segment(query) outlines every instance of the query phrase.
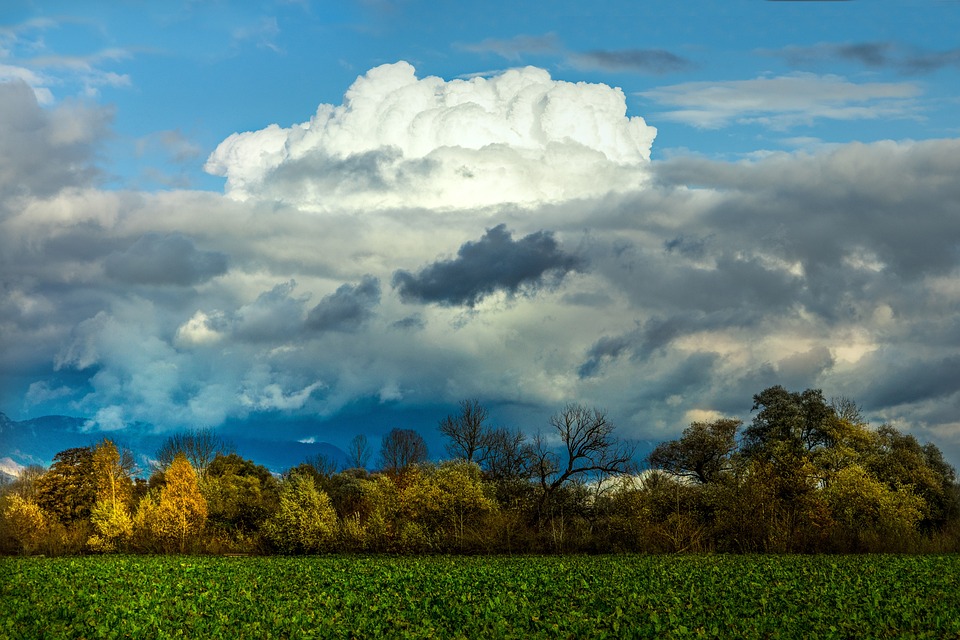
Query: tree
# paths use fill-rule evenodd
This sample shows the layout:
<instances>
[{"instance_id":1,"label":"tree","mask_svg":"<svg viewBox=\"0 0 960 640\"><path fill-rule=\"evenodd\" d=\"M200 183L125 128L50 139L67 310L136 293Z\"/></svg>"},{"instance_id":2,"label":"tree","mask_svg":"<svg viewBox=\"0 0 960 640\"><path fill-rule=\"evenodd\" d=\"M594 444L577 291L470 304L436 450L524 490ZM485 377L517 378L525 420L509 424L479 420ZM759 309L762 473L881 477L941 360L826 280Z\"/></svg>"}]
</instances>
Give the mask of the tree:
<instances>
[{"instance_id":1,"label":"tree","mask_svg":"<svg viewBox=\"0 0 960 640\"><path fill-rule=\"evenodd\" d=\"M524 434L518 430L509 430L505 428L498 428L489 432L487 440L487 451L483 461L482 467L487 477L494 482L499 482L515 480L525 480L530 477L533 460L533 451Z\"/></svg>"},{"instance_id":2,"label":"tree","mask_svg":"<svg viewBox=\"0 0 960 640\"><path fill-rule=\"evenodd\" d=\"M838 472L834 480L824 492L833 517L837 523L836 527L842 546L839 550L849 552L876 551L911 551L910 546L917 534L916 526L921 519L926 508L925 502L908 488L891 489L871 476L865 469L858 465L851 465Z\"/></svg>"},{"instance_id":3,"label":"tree","mask_svg":"<svg viewBox=\"0 0 960 640\"><path fill-rule=\"evenodd\" d=\"M92 466L97 501L91 512L91 521L96 532L88 541L89 547L101 551L111 551L122 545L131 534L133 522L130 513L133 488L132 474L135 467L132 455L129 451L120 451L112 441L106 438L93 447Z\"/></svg>"},{"instance_id":4,"label":"tree","mask_svg":"<svg viewBox=\"0 0 960 640\"><path fill-rule=\"evenodd\" d=\"M318 453L308 457L301 466L305 465L311 468L317 477L323 479L328 479L337 472L337 464L329 455Z\"/></svg>"},{"instance_id":5,"label":"tree","mask_svg":"<svg viewBox=\"0 0 960 640\"><path fill-rule=\"evenodd\" d=\"M293 474L280 486L278 510L264 525L264 531L268 539L281 553L316 553L326 549L332 541L337 527L336 513L327 494L319 490L311 478L301 474Z\"/></svg>"},{"instance_id":6,"label":"tree","mask_svg":"<svg viewBox=\"0 0 960 640\"><path fill-rule=\"evenodd\" d=\"M93 450L89 447L79 447L61 451L56 455L50 468L37 482L37 504L47 513L53 516L60 522L66 525L83 520L88 520L97 497L95 479L93 468Z\"/></svg>"},{"instance_id":7,"label":"tree","mask_svg":"<svg viewBox=\"0 0 960 640\"><path fill-rule=\"evenodd\" d=\"M754 396L753 410L759 412L744 432L743 450L751 457L774 457L778 448L782 453L785 449L801 456L817 448L833 444L833 434L836 430L837 414L824 398L821 390L808 389L801 393L789 392L781 386L773 386Z\"/></svg>"},{"instance_id":8,"label":"tree","mask_svg":"<svg viewBox=\"0 0 960 640\"><path fill-rule=\"evenodd\" d=\"M200 491L196 473L184 454L178 453L170 464L165 473L165 484L153 511L149 516L147 524L152 534L165 549L185 552L192 537L199 536L204 528L208 512L207 503Z\"/></svg>"},{"instance_id":9,"label":"tree","mask_svg":"<svg viewBox=\"0 0 960 640\"><path fill-rule=\"evenodd\" d=\"M731 456L737 447L735 436L742 422L736 419L719 419L712 422L693 422L683 433L680 439L659 444L650 454L648 460L652 468L662 469L676 475L693 479L702 484L709 483L716 480L721 473L730 470L732 465Z\"/></svg>"},{"instance_id":10,"label":"tree","mask_svg":"<svg viewBox=\"0 0 960 640\"><path fill-rule=\"evenodd\" d=\"M268 469L234 453L219 455L209 465L206 478L201 485L201 491L208 504L208 525L226 536L235 543L256 533L264 520L275 511L278 494L278 482Z\"/></svg>"},{"instance_id":11,"label":"tree","mask_svg":"<svg viewBox=\"0 0 960 640\"><path fill-rule=\"evenodd\" d=\"M902 487L908 487L926 502L929 508L921 525L925 529L940 527L951 517L955 517L958 509L956 491L955 474L953 468L945 462L938 448L931 444L921 445L913 435L902 433L893 426L884 424L875 431L873 447L864 457L863 466L871 475L891 489L896 490Z\"/></svg>"},{"instance_id":12,"label":"tree","mask_svg":"<svg viewBox=\"0 0 960 640\"><path fill-rule=\"evenodd\" d=\"M226 442L211 429L194 429L176 433L167 438L156 453L156 470L165 471L173 461L178 454L183 454L201 479L205 477L208 466L218 454L227 454L232 448Z\"/></svg>"},{"instance_id":13,"label":"tree","mask_svg":"<svg viewBox=\"0 0 960 640\"><path fill-rule=\"evenodd\" d=\"M46 473L46 469L42 465L33 464L25 467L20 470L15 480L3 489L5 493L14 493L25 499L32 501L36 500L40 478Z\"/></svg>"},{"instance_id":14,"label":"tree","mask_svg":"<svg viewBox=\"0 0 960 640\"><path fill-rule=\"evenodd\" d=\"M110 440L106 438L93 447L92 460L92 470L94 477L96 496L97 502L108 502L115 508L120 505L128 506L132 498L133 484L133 475L136 468L132 453L128 450L121 450Z\"/></svg>"},{"instance_id":15,"label":"tree","mask_svg":"<svg viewBox=\"0 0 960 640\"><path fill-rule=\"evenodd\" d=\"M380 452L380 464L382 471L393 476L402 476L413 466L427 460L428 453L427 446L422 436L412 429L402 429L394 428L383 439Z\"/></svg>"},{"instance_id":16,"label":"tree","mask_svg":"<svg viewBox=\"0 0 960 640\"><path fill-rule=\"evenodd\" d=\"M358 434L352 438L348 446L347 453L347 464L349 468L365 469L371 456L371 450L366 436L362 434Z\"/></svg>"},{"instance_id":17,"label":"tree","mask_svg":"<svg viewBox=\"0 0 960 640\"><path fill-rule=\"evenodd\" d=\"M614 426L608 419L605 411L588 408L578 404L568 404L565 408L553 416L550 421L562 445L562 454L558 455L548 447L546 439L540 434L535 438L533 446L534 468L542 490L541 508L569 480L626 473L630 470L635 449L636 448L614 437Z\"/></svg>"},{"instance_id":18,"label":"tree","mask_svg":"<svg viewBox=\"0 0 960 640\"><path fill-rule=\"evenodd\" d=\"M21 552L28 555L34 553L41 545L47 532L48 524L46 516L37 504L16 494L7 497L6 506L3 512L4 524Z\"/></svg>"},{"instance_id":19,"label":"tree","mask_svg":"<svg viewBox=\"0 0 960 640\"><path fill-rule=\"evenodd\" d=\"M481 462L485 452L490 443L490 432L484 424L488 417L488 412L476 399L464 400L459 403L460 411L459 415L448 415L439 423L439 430L448 440L446 447L449 454L454 458L464 459L468 462Z\"/></svg>"}]
</instances>

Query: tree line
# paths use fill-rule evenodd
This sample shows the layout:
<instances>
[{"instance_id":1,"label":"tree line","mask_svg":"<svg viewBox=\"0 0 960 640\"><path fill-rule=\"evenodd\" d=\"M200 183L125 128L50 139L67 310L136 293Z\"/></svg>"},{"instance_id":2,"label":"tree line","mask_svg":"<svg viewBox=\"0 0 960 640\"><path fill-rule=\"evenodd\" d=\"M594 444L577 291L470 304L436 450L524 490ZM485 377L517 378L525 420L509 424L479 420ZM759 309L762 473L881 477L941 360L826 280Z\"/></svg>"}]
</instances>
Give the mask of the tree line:
<instances>
[{"instance_id":1,"label":"tree line","mask_svg":"<svg viewBox=\"0 0 960 640\"><path fill-rule=\"evenodd\" d=\"M661 443L638 465L635 446L620 437L605 411L571 403L551 417L548 431L529 436L518 430L491 426L487 410L476 400L466 400L437 424L446 444L447 460L429 463L426 442L415 430L394 429L383 438L373 470L368 469L374 454L364 435L350 441L346 469L319 455L279 475L235 453L211 430L176 433L161 446L148 479L140 478L132 455L109 439L58 453L49 469L27 466L15 481L0 488L0 551L9 554L115 552L174 553L269 553L298 554L332 552L445 553L610 552L939 552L960 550L960 486L940 450L886 424L873 428L853 401L842 398L827 401L819 389L793 393L777 385L755 395L751 423L729 418L690 424L678 439Z\"/></svg>"}]
</instances>

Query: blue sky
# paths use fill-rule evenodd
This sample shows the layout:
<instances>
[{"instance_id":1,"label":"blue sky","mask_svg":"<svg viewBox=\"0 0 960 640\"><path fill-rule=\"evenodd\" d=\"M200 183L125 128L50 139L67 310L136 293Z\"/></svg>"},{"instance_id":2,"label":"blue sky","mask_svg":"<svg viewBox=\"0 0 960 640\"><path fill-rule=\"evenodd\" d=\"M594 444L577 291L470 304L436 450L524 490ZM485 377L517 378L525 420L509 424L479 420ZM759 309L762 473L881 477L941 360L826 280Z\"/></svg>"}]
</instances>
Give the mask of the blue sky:
<instances>
[{"instance_id":1,"label":"blue sky","mask_svg":"<svg viewBox=\"0 0 960 640\"><path fill-rule=\"evenodd\" d=\"M888 421L935 443L960 462L960 328L960 203L956 178L960 162L960 3L951 1L527 2L304 2L6 2L0 13L0 410L17 419L52 413L89 416L91 430L121 430L140 420L170 430L190 426L258 430L265 420L295 424L279 436L346 444L356 423L374 440L395 425L430 430L459 399L475 396L491 406L496 420L535 433L567 401L603 406L629 437L651 441L676 436L690 421L728 415L749 419L751 396L774 383L855 398L874 422Z\"/></svg>"}]
</instances>

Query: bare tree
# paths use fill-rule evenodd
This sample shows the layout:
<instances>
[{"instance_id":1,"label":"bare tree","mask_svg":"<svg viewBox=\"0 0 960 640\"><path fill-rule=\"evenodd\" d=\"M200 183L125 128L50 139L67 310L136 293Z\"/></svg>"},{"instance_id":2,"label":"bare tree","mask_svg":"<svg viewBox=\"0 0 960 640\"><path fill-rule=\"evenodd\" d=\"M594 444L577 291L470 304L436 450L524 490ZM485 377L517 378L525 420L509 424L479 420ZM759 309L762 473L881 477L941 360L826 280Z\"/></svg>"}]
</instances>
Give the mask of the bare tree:
<instances>
[{"instance_id":1,"label":"bare tree","mask_svg":"<svg viewBox=\"0 0 960 640\"><path fill-rule=\"evenodd\" d=\"M534 462L534 450L526 440L524 434L518 430L511 431L505 428L498 428L490 431L487 440L487 447L483 467L488 478L494 481L529 478Z\"/></svg>"},{"instance_id":2,"label":"bare tree","mask_svg":"<svg viewBox=\"0 0 960 640\"><path fill-rule=\"evenodd\" d=\"M348 468L366 468L371 456L371 450L366 436L362 434L358 434L350 441L347 451L347 462Z\"/></svg>"},{"instance_id":3,"label":"bare tree","mask_svg":"<svg viewBox=\"0 0 960 640\"><path fill-rule=\"evenodd\" d=\"M414 465L426 461L428 454L427 446L422 436L414 430L394 428L383 439L380 451L380 466L383 471L392 475L402 475Z\"/></svg>"},{"instance_id":4,"label":"bare tree","mask_svg":"<svg viewBox=\"0 0 960 640\"><path fill-rule=\"evenodd\" d=\"M165 471L173 461L178 453L183 453L200 478L205 479L206 470L209 465L218 454L225 455L232 451L232 447L211 429L194 429L173 434L163 443L156 453L155 469L159 471Z\"/></svg>"},{"instance_id":5,"label":"bare tree","mask_svg":"<svg viewBox=\"0 0 960 640\"><path fill-rule=\"evenodd\" d=\"M840 396L831 398L830 405L837 417L854 425L865 425L866 421L863 417L861 407L851 398L844 396Z\"/></svg>"},{"instance_id":6,"label":"bare tree","mask_svg":"<svg viewBox=\"0 0 960 640\"><path fill-rule=\"evenodd\" d=\"M484 424L488 417L488 411L475 399L469 399L459 402L460 411L459 415L449 415L440 422L439 429L442 434L449 439L446 449L452 457L480 463L489 445L490 433Z\"/></svg>"},{"instance_id":7,"label":"bare tree","mask_svg":"<svg viewBox=\"0 0 960 640\"><path fill-rule=\"evenodd\" d=\"M554 452L542 434L536 436L533 443L534 471L539 480L542 491L541 505L547 502L557 490L569 481L625 473L631 469L635 447L616 438L613 434L615 427L607 418L606 412L598 409L590 409L578 404L570 404L552 417L550 421L560 441L560 454Z\"/></svg>"},{"instance_id":8,"label":"bare tree","mask_svg":"<svg viewBox=\"0 0 960 640\"><path fill-rule=\"evenodd\" d=\"M317 477L325 479L334 475L337 471L337 464L329 455L319 453L309 456L305 459L304 464L312 468L315 472Z\"/></svg>"}]
</instances>

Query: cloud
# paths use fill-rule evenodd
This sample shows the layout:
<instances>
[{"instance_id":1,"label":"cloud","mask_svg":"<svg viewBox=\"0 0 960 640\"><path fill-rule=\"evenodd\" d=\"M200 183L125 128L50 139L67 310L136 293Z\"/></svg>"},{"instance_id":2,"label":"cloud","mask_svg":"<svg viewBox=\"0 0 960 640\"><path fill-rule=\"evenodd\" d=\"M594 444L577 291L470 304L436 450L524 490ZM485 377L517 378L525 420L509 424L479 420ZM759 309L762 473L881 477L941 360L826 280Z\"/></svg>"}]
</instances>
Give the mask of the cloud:
<instances>
[{"instance_id":1,"label":"cloud","mask_svg":"<svg viewBox=\"0 0 960 640\"><path fill-rule=\"evenodd\" d=\"M519 62L527 55L548 55L561 56L572 66L581 69L596 69L612 72L632 72L657 75L687 70L695 65L688 60L664 49L633 49L607 50L599 49L583 52L568 51L556 34L551 33L541 36L521 35L505 39L488 38L478 43L459 45L460 49L475 53L492 53L512 62Z\"/></svg>"},{"instance_id":2,"label":"cloud","mask_svg":"<svg viewBox=\"0 0 960 640\"><path fill-rule=\"evenodd\" d=\"M400 269L394 273L392 284L404 301L473 306L485 297L502 290L512 297L525 291L532 293L551 282L559 281L568 272L581 269L586 265L581 258L564 252L550 232L539 231L515 241L505 225L501 224L488 230L480 240L461 245L456 259L439 261L421 269L416 275Z\"/></svg>"},{"instance_id":3,"label":"cloud","mask_svg":"<svg viewBox=\"0 0 960 640\"><path fill-rule=\"evenodd\" d=\"M364 210L404 207L460 209L511 202L529 204L592 196L643 185L655 130L638 117L627 117L624 93L607 85L554 81L545 70L530 67L509 70L493 77L446 81L436 77L417 78L413 66L403 62L376 67L357 79L346 93L342 106L323 104L311 120L285 129L274 124L258 131L233 134L218 146L206 163L207 172L227 178L227 192L232 198L277 200L312 210Z\"/></svg>"},{"instance_id":4,"label":"cloud","mask_svg":"<svg viewBox=\"0 0 960 640\"><path fill-rule=\"evenodd\" d=\"M891 69L905 75L927 74L949 66L960 67L960 48L956 48L939 51L931 51L890 41L878 41L876 42L842 43L820 43L810 46L790 46L777 50L764 50L763 54L780 56L791 66L802 68L830 64L838 60L856 63L872 69Z\"/></svg>"},{"instance_id":5,"label":"cloud","mask_svg":"<svg viewBox=\"0 0 960 640\"><path fill-rule=\"evenodd\" d=\"M226 328L230 330L236 338L246 342L261 343L282 343L298 337L302 328L304 309L308 297L304 295L296 296L292 294L298 283L292 279L287 282L278 284L267 291L260 293L254 301L243 305L233 313L226 317L229 323Z\"/></svg>"},{"instance_id":6,"label":"cloud","mask_svg":"<svg viewBox=\"0 0 960 640\"><path fill-rule=\"evenodd\" d=\"M736 123L754 123L778 129L782 129L823 119L844 120L887 118L908 118L917 116L917 107L913 99L921 93L920 87L911 83L854 83L840 76L798 72L789 75L732 81L710 82L698 81L656 88L638 94L671 109L660 114L663 118L706 129L723 127Z\"/></svg>"},{"instance_id":7,"label":"cloud","mask_svg":"<svg viewBox=\"0 0 960 640\"><path fill-rule=\"evenodd\" d=\"M379 279L366 274L358 285L345 284L339 287L334 293L324 297L309 313L306 320L307 328L314 331L354 331L373 315L373 310L380 302L381 291Z\"/></svg>"},{"instance_id":8,"label":"cloud","mask_svg":"<svg viewBox=\"0 0 960 640\"><path fill-rule=\"evenodd\" d=\"M617 146L597 129L588 144L559 140L540 144L532 131L490 145L520 114L495 116L477 148L444 145L438 117L459 118L456 108L435 105L461 91L478 113L457 121L473 127L523 92L578 115L595 91L610 98L613 89L555 82L543 71L519 70L475 83L418 78L392 66L361 78L347 98L306 129L269 127L250 134L231 167L252 166L246 197L188 190L148 192L98 190L87 173L105 124L99 118L73 118L75 168L67 170L51 140L51 121L63 106L40 110L27 86L19 86L31 108L0 110L0 128L26 113L39 125L22 152L2 156L25 189L0 192L0 403L10 410L101 417L107 424L150 422L160 430L209 425L232 430L257 413L311 421L296 437L350 440L329 424L354 426L378 407L371 433L404 411L426 418L413 428L429 429L463 397L480 397L501 422L533 432L569 400L607 408L624 435L639 438L676 437L691 415L749 416L752 395L775 383L856 398L873 421L889 419L949 442L957 431L955 382L960 328L955 320L960 298L960 181L960 143L957 139L841 144L732 162L679 155L649 163L633 151L612 162ZM455 160L482 157L499 164L510 198L486 183L489 194L453 196ZM571 159L592 187L550 192L534 160L554 150L559 164ZM431 135L422 149L407 148L410 126L423 121ZM43 161L29 171L16 163L38 150ZM546 113L530 113L524 123L541 125ZM446 196L415 194L436 184ZM627 117L599 119L629 127Z\"/></svg>"},{"instance_id":9,"label":"cloud","mask_svg":"<svg viewBox=\"0 0 960 640\"><path fill-rule=\"evenodd\" d=\"M228 264L227 256L222 253L198 250L191 239L179 233L164 235L149 233L141 237L124 251L111 254L105 261L105 270L108 276L116 280L131 284L189 286L198 284L226 272Z\"/></svg>"},{"instance_id":10,"label":"cloud","mask_svg":"<svg viewBox=\"0 0 960 640\"><path fill-rule=\"evenodd\" d=\"M625 50L595 50L582 53L572 54L570 58L573 64L579 68L588 69L598 69L615 72L627 71L660 75L687 70L693 67L693 63L686 59L668 51L660 49L629 49Z\"/></svg>"},{"instance_id":11,"label":"cloud","mask_svg":"<svg viewBox=\"0 0 960 640\"><path fill-rule=\"evenodd\" d=\"M556 34L551 33L541 36L519 35L512 38L504 39L488 38L478 43L458 45L461 50L477 53L493 53L505 59L516 62L522 59L523 54L548 55L559 53L563 50L563 46Z\"/></svg>"},{"instance_id":12,"label":"cloud","mask_svg":"<svg viewBox=\"0 0 960 640\"><path fill-rule=\"evenodd\" d=\"M4 198L15 196L49 196L64 188L90 184L98 175L93 159L97 144L104 134L110 119L109 111L70 103L50 110L41 109L33 90L24 82L17 80L10 82L0 82L0 158L0 207Z\"/></svg>"}]
</instances>

